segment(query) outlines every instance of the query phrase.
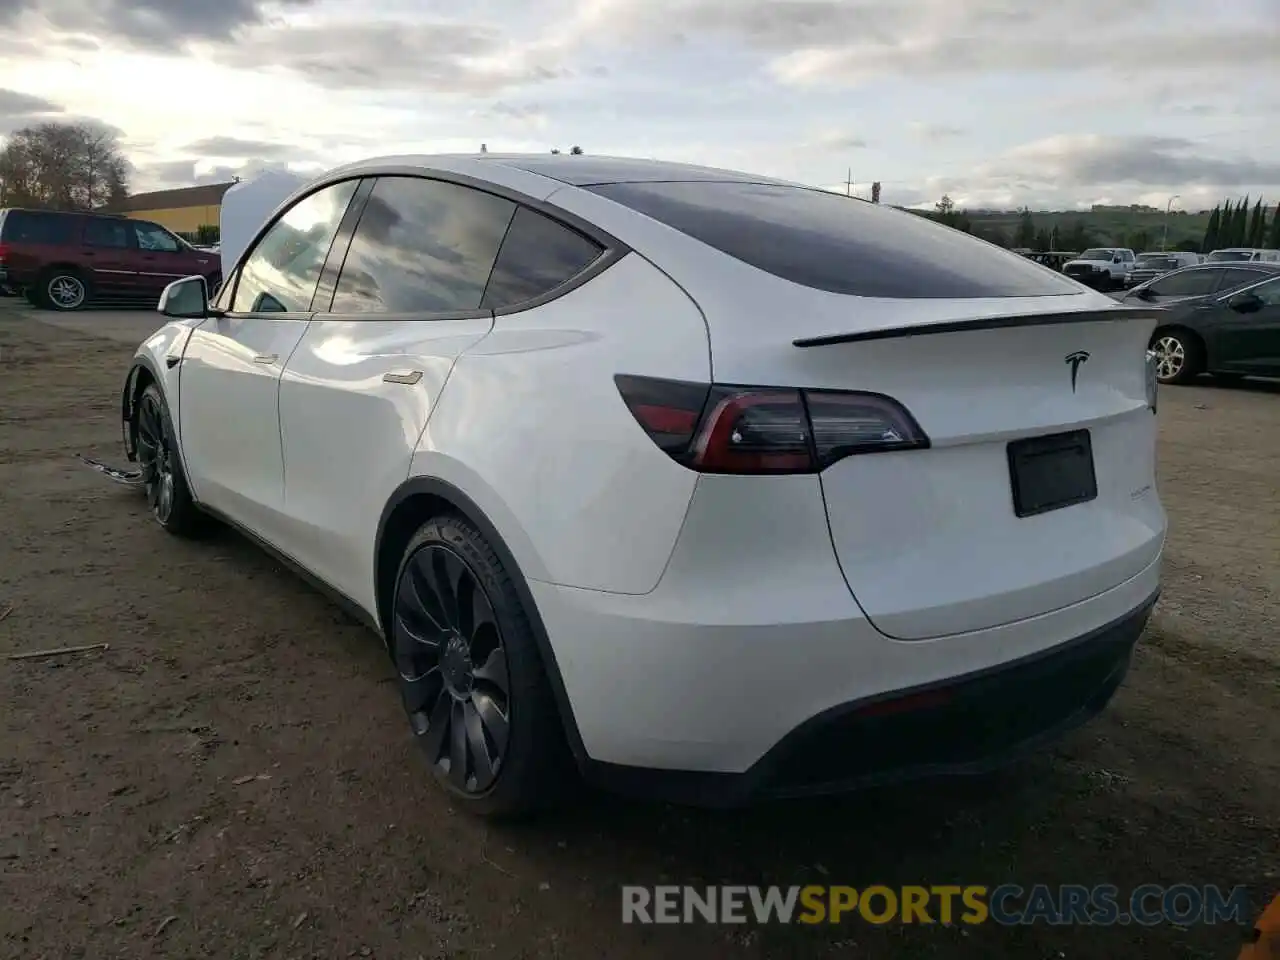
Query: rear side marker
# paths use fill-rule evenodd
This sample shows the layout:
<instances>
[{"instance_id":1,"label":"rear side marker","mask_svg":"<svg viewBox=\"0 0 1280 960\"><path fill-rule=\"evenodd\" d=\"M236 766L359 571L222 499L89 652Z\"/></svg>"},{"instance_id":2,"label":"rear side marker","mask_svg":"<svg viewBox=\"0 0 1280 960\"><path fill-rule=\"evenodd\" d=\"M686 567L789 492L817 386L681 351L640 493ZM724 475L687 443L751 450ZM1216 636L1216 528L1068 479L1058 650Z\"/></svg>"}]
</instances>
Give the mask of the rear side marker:
<instances>
[{"instance_id":1,"label":"rear side marker","mask_svg":"<svg viewBox=\"0 0 1280 960\"><path fill-rule=\"evenodd\" d=\"M927 448L930 441L911 415L895 399L872 393L691 383L619 374L614 381L633 416L658 447L684 466L702 473L760 475L817 473L841 459L856 454Z\"/></svg>"}]
</instances>

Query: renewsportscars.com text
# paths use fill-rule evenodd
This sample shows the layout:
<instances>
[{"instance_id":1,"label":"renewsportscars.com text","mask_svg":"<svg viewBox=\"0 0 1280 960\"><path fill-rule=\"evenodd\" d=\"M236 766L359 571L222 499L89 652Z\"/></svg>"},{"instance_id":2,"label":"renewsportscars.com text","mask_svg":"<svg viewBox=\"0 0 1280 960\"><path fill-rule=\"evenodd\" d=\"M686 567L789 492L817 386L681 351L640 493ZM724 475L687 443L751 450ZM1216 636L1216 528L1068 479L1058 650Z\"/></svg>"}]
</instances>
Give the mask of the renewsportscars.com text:
<instances>
[{"instance_id":1,"label":"renewsportscars.com text","mask_svg":"<svg viewBox=\"0 0 1280 960\"><path fill-rule=\"evenodd\" d=\"M1130 925L1247 923L1251 914L1247 890L1241 886L1225 891L1215 886L1145 884L1123 894L1116 885L1035 885L1028 888L1007 884L994 887L978 885L886 886L731 886L707 887L675 886L623 886L622 891L622 920L628 924L745 924L816 924L849 922L918 924L1083 925Z\"/></svg>"}]
</instances>

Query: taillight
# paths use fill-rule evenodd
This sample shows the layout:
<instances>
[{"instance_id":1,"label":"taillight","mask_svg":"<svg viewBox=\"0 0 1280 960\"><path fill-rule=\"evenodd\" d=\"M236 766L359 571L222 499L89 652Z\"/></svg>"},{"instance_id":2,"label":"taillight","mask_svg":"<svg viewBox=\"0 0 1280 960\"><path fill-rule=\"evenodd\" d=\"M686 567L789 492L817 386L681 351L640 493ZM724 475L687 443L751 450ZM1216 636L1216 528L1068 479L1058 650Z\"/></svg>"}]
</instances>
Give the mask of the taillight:
<instances>
[{"instance_id":1,"label":"taillight","mask_svg":"<svg viewBox=\"0 0 1280 960\"><path fill-rule=\"evenodd\" d=\"M909 413L898 402L879 394L841 391L697 384L619 374L614 380L631 413L657 445L676 461L699 472L725 474L781 474L814 473L851 454L926 448L930 441Z\"/></svg>"},{"instance_id":2,"label":"taillight","mask_svg":"<svg viewBox=\"0 0 1280 960\"><path fill-rule=\"evenodd\" d=\"M0 243L0 264L5 261L7 256L10 251L10 247L6 244Z\"/></svg>"}]
</instances>

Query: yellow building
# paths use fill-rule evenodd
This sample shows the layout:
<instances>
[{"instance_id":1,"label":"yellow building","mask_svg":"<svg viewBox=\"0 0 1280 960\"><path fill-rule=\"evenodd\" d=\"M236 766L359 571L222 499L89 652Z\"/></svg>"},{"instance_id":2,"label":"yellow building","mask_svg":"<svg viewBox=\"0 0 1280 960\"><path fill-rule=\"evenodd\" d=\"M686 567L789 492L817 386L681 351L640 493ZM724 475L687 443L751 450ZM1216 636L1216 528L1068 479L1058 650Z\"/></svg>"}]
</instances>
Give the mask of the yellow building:
<instances>
[{"instance_id":1,"label":"yellow building","mask_svg":"<svg viewBox=\"0 0 1280 960\"><path fill-rule=\"evenodd\" d=\"M202 226L217 228L220 223L221 198L234 182L227 182L137 194L102 208L106 212L115 213L154 222L178 234L196 234Z\"/></svg>"}]
</instances>

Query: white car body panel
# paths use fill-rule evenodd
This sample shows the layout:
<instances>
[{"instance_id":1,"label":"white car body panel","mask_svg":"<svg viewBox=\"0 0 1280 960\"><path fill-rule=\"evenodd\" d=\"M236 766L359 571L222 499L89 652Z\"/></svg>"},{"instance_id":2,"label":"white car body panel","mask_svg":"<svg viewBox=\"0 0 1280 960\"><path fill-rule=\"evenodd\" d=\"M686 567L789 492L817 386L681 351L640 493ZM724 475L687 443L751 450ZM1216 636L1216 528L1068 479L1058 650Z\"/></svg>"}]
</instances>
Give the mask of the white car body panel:
<instances>
[{"instance_id":1,"label":"white car body panel","mask_svg":"<svg viewBox=\"0 0 1280 960\"><path fill-rule=\"evenodd\" d=\"M458 357L490 332L491 318L418 322L405 318L358 318L318 313L309 325L282 378L279 391L280 437L283 449L285 531L276 545L292 556L304 559L315 574L372 613L376 608L374 586L374 536L383 507L409 474L410 460ZM386 382L386 375L421 375L415 383Z\"/></svg>"},{"instance_id":2,"label":"white car body panel","mask_svg":"<svg viewBox=\"0 0 1280 960\"><path fill-rule=\"evenodd\" d=\"M1058 296L987 299L881 299L824 293L772 276L622 205L488 157L385 158L341 168L330 177L442 171L484 180L572 214L619 238L631 251L585 282L533 308L467 320L306 314L169 323L140 349L161 373L194 497L255 533L379 620L375 538L387 503L408 479L438 480L460 491L494 527L532 593L586 760L663 770L742 773L804 722L843 704L993 668L1083 638L1144 608L1157 591L1166 519L1155 488L1155 424L1143 359L1154 318L1099 319L1097 312L1122 310L1112 299L1082 286ZM929 437L928 448L848 456L816 474L749 476L699 474L664 454L632 415L613 380L617 373L679 381L880 393L901 403ZM1007 443L1079 428L1091 433L1098 485L1097 499L1029 518L1012 513ZM1060 313L1064 322L938 333L937 323ZM889 338L802 348L796 338L887 332ZM169 372L164 363L193 329L180 366ZM1074 370L1067 357L1082 350L1090 356Z\"/></svg>"},{"instance_id":3,"label":"white car body panel","mask_svg":"<svg viewBox=\"0 0 1280 960\"><path fill-rule=\"evenodd\" d=\"M280 375L307 328L307 319L296 314L277 317L221 317L207 320L194 330L183 355L181 385L183 402L175 418L181 425L182 448L191 490L198 500L248 527L268 542L278 543L283 531L284 479L278 408Z\"/></svg>"},{"instance_id":4,"label":"white car body panel","mask_svg":"<svg viewBox=\"0 0 1280 960\"><path fill-rule=\"evenodd\" d=\"M425 434L412 472L431 476L433 457L447 456L467 464L487 480L538 552L539 579L565 585L638 595L654 589L670 555L698 476L660 454L631 418L613 382L614 374L638 371L673 379L707 382L710 374L706 330L701 314L684 293L642 257L630 254L586 284L541 307L498 316L491 334L460 358L443 399Z\"/></svg>"}]
</instances>

